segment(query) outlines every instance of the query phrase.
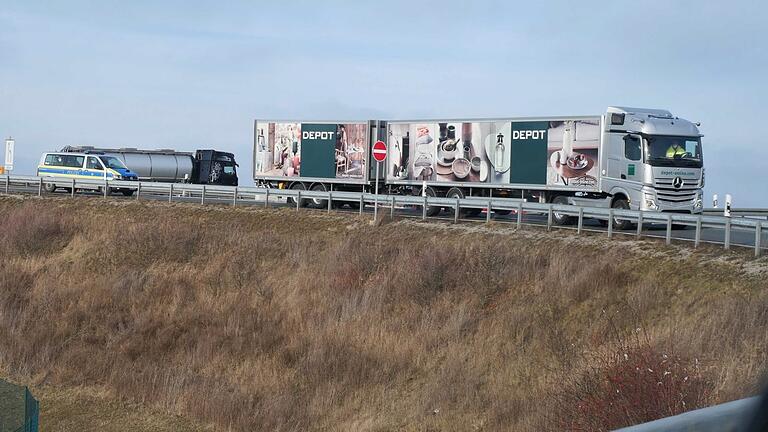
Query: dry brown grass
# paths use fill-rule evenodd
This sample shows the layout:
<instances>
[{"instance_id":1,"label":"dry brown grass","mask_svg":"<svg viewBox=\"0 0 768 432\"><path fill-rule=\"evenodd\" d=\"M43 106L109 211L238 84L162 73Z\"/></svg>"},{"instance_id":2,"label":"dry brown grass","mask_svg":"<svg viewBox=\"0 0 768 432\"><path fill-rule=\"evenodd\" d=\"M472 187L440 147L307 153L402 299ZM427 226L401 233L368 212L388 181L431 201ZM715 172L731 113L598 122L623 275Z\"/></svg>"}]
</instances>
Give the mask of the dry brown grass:
<instances>
[{"instance_id":1,"label":"dry brown grass","mask_svg":"<svg viewBox=\"0 0 768 432\"><path fill-rule=\"evenodd\" d=\"M141 203L104 203L99 200L0 200L0 253L0 366L17 379L58 388L99 387L112 397L232 430L541 430L562 427L551 414L564 386L576 388L595 370L617 371L595 361L596 355L616 349L614 333L641 329L648 337L648 349L700 364L704 399L694 404L714 403L752 394L766 365L768 342L768 262L733 253L724 258L711 250L682 255L676 248L630 248L627 243L530 232L420 224L403 220L372 224L365 220L308 211L244 209Z\"/></svg>"}]
</instances>

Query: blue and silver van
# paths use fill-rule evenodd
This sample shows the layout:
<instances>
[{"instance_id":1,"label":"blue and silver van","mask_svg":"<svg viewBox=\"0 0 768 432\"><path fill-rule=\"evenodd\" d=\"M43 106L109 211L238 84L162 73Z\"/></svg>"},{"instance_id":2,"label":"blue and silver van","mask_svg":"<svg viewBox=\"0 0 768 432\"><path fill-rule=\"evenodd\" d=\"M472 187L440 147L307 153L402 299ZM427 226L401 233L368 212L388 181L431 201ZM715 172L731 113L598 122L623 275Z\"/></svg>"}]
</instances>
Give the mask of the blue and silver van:
<instances>
[{"instance_id":1,"label":"blue and silver van","mask_svg":"<svg viewBox=\"0 0 768 432\"><path fill-rule=\"evenodd\" d=\"M131 171L119 158L102 154L81 153L51 152L43 154L37 169L37 175L41 177L48 177L65 179L118 180L138 180L137 174ZM124 188L110 188L109 192L118 191L127 196L133 195L133 190ZM102 186L96 185L83 185L76 187L81 189L101 190ZM49 184L45 186L47 192L54 192L57 186Z\"/></svg>"}]
</instances>

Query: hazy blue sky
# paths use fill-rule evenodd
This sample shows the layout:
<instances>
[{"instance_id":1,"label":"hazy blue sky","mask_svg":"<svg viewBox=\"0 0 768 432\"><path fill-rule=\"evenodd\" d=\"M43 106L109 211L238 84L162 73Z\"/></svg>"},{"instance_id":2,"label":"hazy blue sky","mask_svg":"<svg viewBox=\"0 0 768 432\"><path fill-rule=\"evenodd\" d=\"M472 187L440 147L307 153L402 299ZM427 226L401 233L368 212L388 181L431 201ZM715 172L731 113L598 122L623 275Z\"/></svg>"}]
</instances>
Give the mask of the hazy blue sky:
<instances>
[{"instance_id":1,"label":"hazy blue sky","mask_svg":"<svg viewBox=\"0 0 768 432\"><path fill-rule=\"evenodd\" d=\"M737 206L768 206L768 143L765 137L768 93L768 6L759 1L474 1L349 1L202 2L190 1L60 1L0 0L0 135L17 138L17 173L33 173L41 152L71 144L189 149L212 147L237 152L243 178L250 178L253 118L365 119L600 114L609 104L665 108L682 117L702 122L708 194L732 192Z\"/></svg>"}]
</instances>

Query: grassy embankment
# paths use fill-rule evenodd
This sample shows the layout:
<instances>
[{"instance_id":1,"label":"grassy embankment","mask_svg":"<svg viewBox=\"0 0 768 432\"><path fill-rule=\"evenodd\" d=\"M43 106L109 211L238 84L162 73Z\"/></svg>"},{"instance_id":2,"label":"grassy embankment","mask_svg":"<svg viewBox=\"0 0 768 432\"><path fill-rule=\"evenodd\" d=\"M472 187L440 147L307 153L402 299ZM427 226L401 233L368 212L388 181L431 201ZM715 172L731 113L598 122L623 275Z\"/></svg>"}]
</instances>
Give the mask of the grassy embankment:
<instances>
[{"instance_id":1,"label":"grassy embankment","mask_svg":"<svg viewBox=\"0 0 768 432\"><path fill-rule=\"evenodd\" d=\"M41 398L43 430L124 430L204 430L501 430L594 429L614 427L753 394L768 363L768 259L753 260L747 253L679 247L528 229L519 232L504 226L423 224L404 220L372 226L365 219L306 211L220 208L177 204L0 198L0 374L31 386Z\"/></svg>"}]
</instances>

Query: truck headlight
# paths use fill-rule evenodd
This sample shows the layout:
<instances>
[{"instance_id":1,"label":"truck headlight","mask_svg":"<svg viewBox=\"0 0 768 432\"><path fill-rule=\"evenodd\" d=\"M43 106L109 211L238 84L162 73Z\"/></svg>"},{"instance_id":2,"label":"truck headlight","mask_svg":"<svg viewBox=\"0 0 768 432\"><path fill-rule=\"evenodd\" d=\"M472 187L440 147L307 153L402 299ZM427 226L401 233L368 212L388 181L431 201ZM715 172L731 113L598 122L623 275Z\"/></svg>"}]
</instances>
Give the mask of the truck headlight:
<instances>
[{"instance_id":1,"label":"truck headlight","mask_svg":"<svg viewBox=\"0 0 768 432\"><path fill-rule=\"evenodd\" d=\"M645 193L644 196L644 207L651 210L658 210L659 206L656 204L654 195Z\"/></svg>"},{"instance_id":2,"label":"truck headlight","mask_svg":"<svg viewBox=\"0 0 768 432\"><path fill-rule=\"evenodd\" d=\"M122 180L122 175L118 174L113 174L112 180Z\"/></svg>"}]
</instances>

